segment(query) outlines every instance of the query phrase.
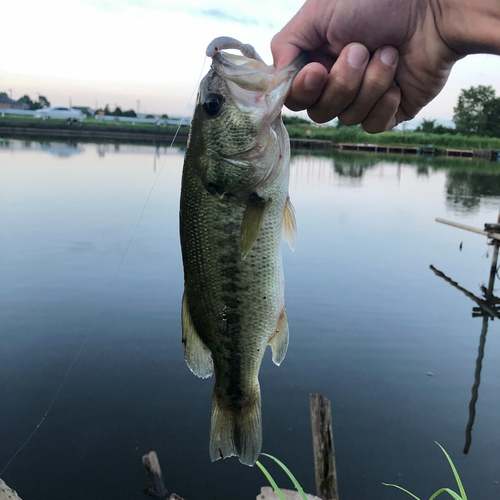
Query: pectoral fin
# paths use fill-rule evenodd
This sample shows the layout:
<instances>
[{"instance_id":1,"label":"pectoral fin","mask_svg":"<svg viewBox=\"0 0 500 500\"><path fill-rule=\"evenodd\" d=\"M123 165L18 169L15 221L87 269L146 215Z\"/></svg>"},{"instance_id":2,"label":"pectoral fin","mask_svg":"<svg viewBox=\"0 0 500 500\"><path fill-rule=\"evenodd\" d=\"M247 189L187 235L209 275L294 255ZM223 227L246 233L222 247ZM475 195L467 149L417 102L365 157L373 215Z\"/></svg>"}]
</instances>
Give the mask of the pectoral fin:
<instances>
[{"instance_id":1,"label":"pectoral fin","mask_svg":"<svg viewBox=\"0 0 500 500\"><path fill-rule=\"evenodd\" d=\"M272 359L275 364L279 366L283 360L286 354L289 340L289 331L287 317L284 308L276 327L275 333L271 337L268 342L271 347L272 351Z\"/></svg>"},{"instance_id":2,"label":"pectoral fin","mask_svg":"<svg viewBox=\"0 0 500 500\"><path fill-rule=\"evenodd\" d=\"M267 205L265 200L254 193L250 197L244 216L241 229L241 244L240 246L242 259L245 259L257 239L259 231L262 225Z\"/></svg>"},{"instance_id":3,"label":"pectoral fin","mask_svg":"<svg viewBox=\"0 0 500 500\"><path fill-rule=\"evenodd\" d=\"M184 348L185 359L190 370L197 376L201 378L207 378L211 376L214 370L212 356L210 351L199 336L194 326L190 313L186 293L184 293L182 301L182 341Z\"/></svg>"},{"instance_id":4,"label":"pectoral fin","mask_svg":"<svg viewBox=\"0 0 500 500\"><path fill-rule=\"evenodd\" d=\"M288 196L283 213L282 220L282 234L284 239L289 245L292 251L294 251L296 246L297 234L297 229L295 215L295 210Z\"/></svg>"}]
</instances>

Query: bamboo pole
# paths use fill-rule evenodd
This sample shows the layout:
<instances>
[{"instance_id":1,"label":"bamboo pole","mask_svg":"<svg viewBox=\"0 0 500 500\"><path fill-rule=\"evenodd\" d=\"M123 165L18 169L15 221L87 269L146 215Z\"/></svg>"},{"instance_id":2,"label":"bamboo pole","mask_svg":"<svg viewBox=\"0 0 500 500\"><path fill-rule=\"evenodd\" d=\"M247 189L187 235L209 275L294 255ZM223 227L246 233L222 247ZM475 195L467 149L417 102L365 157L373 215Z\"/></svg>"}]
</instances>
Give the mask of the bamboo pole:
<instances>
[{"instance_id":1,"label":"bamboo pole","mask_svg":"<svg viewBox=\"0 0 500 500\"><path fill-rule=\"evenodd\" d=\"M430 269L439 277L440 277L449 283L454 287L459 290L476 303L480 308L492 318L500 318L500 313L493 308L484 300L477 297L473 294L459 285L454 281L443 273L435 268L434 266L430 265Z\"/></svg>"},{"instance_id":2,"label":"bamboo pole","mask_svg":"<svg viewBox=\"0 0 500 500\"><path fill-rule=\"evenodd\" d=\"M338 490L334 448L331 417L331 409L329 400L325 396L314 394L310 394L310 406L313 444L314 462L316 486L316 495L324 500L338 500Z\"/></svg>"},{"instance_id":3,"label":"bamboo pole","mask_svg":"<svg viewBox=\"0 0 500 500\"><path fill-rule=\"evenodd\" d=\"M488 232L474 227L459 223L439 218L436 218L435 221L441 223L452 226L479 234L489 237L496 240L500 240L500 234L493 232Z\"/></svg>"}]
</instances>

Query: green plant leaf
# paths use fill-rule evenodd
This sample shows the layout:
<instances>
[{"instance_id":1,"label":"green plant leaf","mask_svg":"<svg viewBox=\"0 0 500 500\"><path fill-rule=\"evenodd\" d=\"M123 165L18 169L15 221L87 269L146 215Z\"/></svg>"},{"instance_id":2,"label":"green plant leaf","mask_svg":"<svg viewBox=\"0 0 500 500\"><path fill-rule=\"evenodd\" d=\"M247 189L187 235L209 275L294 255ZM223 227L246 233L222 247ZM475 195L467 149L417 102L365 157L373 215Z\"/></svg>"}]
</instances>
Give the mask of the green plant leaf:
<instances>
[{"instance_id":1,"label":"green plant leaf","mask_svg":"<svg viewBox=\"0 0 500 500\"><path fill-rule=\"evenodd\" d=\"M454 491L449 489L450 488L441 488L441 489L437 491L431 496L429 500L434 500L437 496L443 492L447 492L455 500L462 500L460 496L455 492Z\"/></svg>"},{"instance_id":2,"label":"green plant leaf","mask_svg":"<svg viewBox=\"0 0 500 500\"><path fill-rule=\"evenodd\" d=\"M403 488L400 486L394 484L382 483L383 485L388 486L394 487L398 489L403 491L412 497L417 500L421 500L419 498L407 490Z\"/></svg>"},{"instance_id":3,"label":"green plant leaf","mask_svg":"<svg viewBox=\"0 0 500 500\"><path fill-rule=\"evenodd\" d=\"M270 483L276 493L280 499L281 500L285 500L283 495L281 491L272 477L265 467L257 460L256 462L255 462L264 474Z\"/></svg>"},{"instance_id":4,"label":"green plant leaf","mask_svg":"<svg viewBox=\"0 0 500 500\"><path fill-rule=\"evenodd\" d=\"M448 493L454 500L468 500L460 478L451 458L445 450L440 444L436 442L436 443L441 449L445 455L451 467L458 486L461 494L461 496L452 490L448 488L442 488L435 492L428 500L433 500L439 495L444 492ZM399 489L403 491L417 500L420 499L405 489L397 485L392 484L382 483L387 486L391 486Z\"/></svg>"},{"instance_id":5,"label":"green plant leaf","mask_svg":"<svg viewBox=\"0 0 500 500\"><path fill-rule=\"evenodd\" d=\"M289 469L279 460L275 457L271 455L264 453L261 454L272 459L282 468L291 480L293 483L295 487L301 496L303 500L307 500L307 498L301 486L295 477Z\"/></svg>"},{"instance_id":6,"label":"green plant leaf","mask_svg":"<svg viewBox=\"0 0 500 500\"><path fill-rule=\"evenodd\" d=\"M448 454L445 450L440 444L436 442L436 443L441 449L445 455L451 467L458 486L460 491L461 496L461 500L467 500L467 497L464 488L457 471L452 460Z\"/></svg>"}]
</instances>

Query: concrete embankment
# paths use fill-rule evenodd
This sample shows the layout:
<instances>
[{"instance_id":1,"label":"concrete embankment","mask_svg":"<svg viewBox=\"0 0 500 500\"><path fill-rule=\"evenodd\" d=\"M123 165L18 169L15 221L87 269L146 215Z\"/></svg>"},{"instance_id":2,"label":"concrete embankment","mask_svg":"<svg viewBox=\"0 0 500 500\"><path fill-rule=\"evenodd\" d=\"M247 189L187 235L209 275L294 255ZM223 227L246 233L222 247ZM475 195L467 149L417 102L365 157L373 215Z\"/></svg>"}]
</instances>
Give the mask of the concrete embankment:
<instances>
[{"instance_id":1,"label":"concrete embankment","mask_svg":"<svg viewBox=\"0 0 500 500\"><path fill-rule=\"evenodd\" d=\"M499 161L500 157L500 150L494 149L469 149L439 148L431 146L425 146L421 147L415 146L409 146L402 144L391 145L379 144L347 143L337 143L326 140L322 140L291 138L290 141L292 150L335 150L343 152L377 153L388 154L419 155L440 155L449 157L466 158L479 158L494 161Z\"/></svg>"}]
</instances>

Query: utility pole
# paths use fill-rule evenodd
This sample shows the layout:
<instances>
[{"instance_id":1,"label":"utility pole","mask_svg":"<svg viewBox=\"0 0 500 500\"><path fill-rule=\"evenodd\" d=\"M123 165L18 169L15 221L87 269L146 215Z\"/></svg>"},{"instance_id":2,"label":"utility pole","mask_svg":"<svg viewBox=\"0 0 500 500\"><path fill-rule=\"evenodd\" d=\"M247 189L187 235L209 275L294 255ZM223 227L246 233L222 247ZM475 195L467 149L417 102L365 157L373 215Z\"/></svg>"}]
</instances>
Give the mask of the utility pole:
<instances>
[{"instance_id":1,"label":"utility pole","mask_svg":"<svg viewBox=\"0 0 500 500\"><path fill-rule=\"evenodd\" d=\"M137 100L137 114L139 114L140 110L140 100Z\"/></svg>"},{"instance_id":2,"label":"utility pole","mask_svg":"<svg viewBox=\"0 0 500 500\"><path fill-rule=\"evenodd\" d=\"M72 99L70 95L69 98L69 107L72 107Z\"/></svg>"},{"instance_id":3,"label":"utility pole","mask_svg":"<svg viewBox=\"0 0 500 500\"><path fill-rule=\"evenodd\" d=\"M8 89L9 91L10 97L12 100L12 89Z\"/></svg>"}]
</instances>

